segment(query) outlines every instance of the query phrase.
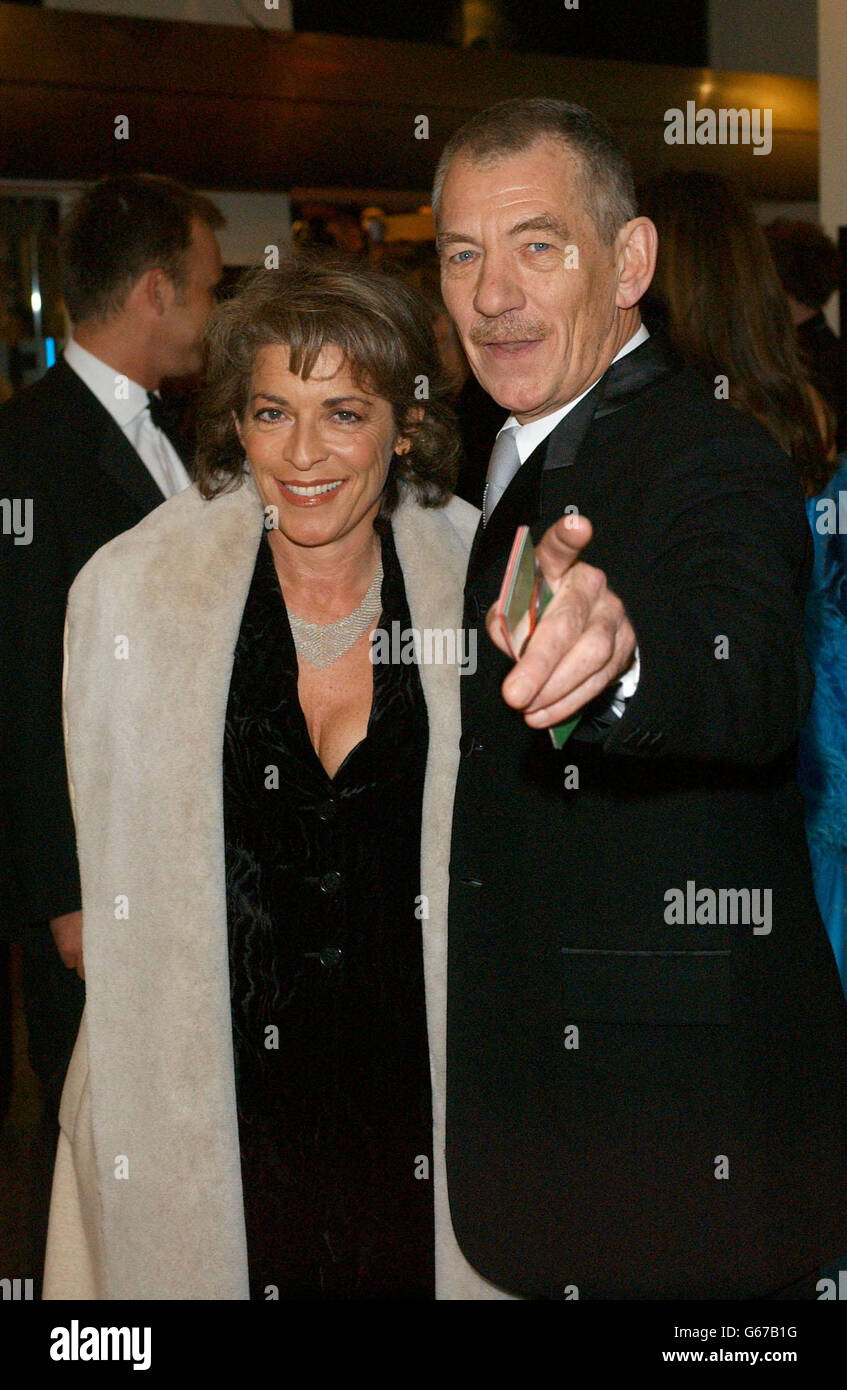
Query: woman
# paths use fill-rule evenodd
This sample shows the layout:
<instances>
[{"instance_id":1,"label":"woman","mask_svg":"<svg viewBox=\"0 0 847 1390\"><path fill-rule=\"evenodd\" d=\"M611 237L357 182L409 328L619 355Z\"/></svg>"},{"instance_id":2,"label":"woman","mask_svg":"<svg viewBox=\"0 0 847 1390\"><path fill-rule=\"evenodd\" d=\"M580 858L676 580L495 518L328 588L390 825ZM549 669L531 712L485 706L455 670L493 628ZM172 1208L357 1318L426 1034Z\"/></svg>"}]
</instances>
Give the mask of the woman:
<instances>
[{"instance_id":1,"label":"woman","mask_svg":"<svg viewBox=\"0 0 847 1390\"><path fill-rule=\"evenodd\" d=\"M687 364L714 383L716 396L757 419L773 435L795 464L807 496L818 492L833 471L833 423L820 396L809 386L799 361L789 309L762 230L747 197L727 179L707 172L668 172L644 186L639 210L656 224L659 234L659 252L655 276L645 301L645 313L665 320L672 343Z\"/></svg>"},{"instance_id":2,"label":"woman","mask_svg":"<svg viewBox=\"0 0 847 1390\"><path fill-rule=\"evenodd\" d=\"M64 1092L45 1274L47 1298L413 1298L498 1296L461 1257L450 1227L443 1155L446 910L450 815L459 739L458 666L395 661L374 662L371 639L376 629L460 629L464 568L478 513L449 494L458 451L425 314L412 292L384 273L294 258L279 271L256 273L210 326L197 483L100 551L81 572L70 595L66 648L65 728L82 878L88 1008Z\"/></svg>"},{"instance_id":3,"label":"woman","mask_svg":"<svg viewBox=\"0 0 847 1390\"><path fill-rule=\"evenodd\" d=\"M814 563L806 609L806 643L817 686L799 744L798 778L806 799L806 822L817 900L847 990L847 738L847 565L842 536L832 531L829 518L838 511L839 491L847 487L844 471L835 472L834 417L820 395L809 385L800 363L789 307L762 230L748 201L731 183L715 174L667 173L644 188L641 210L655 222L659 233L659 257L651 294L654 312L666 320L672 341L687 363L723 389L732 405L756 417L791 457L801 482L814 538Z\"/></svg>"}]
</instances>

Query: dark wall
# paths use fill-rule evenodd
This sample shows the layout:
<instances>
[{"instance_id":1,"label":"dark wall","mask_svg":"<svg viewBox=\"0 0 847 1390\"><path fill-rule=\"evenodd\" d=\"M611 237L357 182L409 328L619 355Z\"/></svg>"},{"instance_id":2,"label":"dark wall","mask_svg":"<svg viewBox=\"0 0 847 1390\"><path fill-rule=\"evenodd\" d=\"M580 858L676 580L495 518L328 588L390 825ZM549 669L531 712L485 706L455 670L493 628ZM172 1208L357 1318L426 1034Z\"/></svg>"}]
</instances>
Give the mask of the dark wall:
<instances>
[{"instance_id":1,"label":"dark wall","mask_svg":"<svg viewBox=\"0 0 847 1390\"><path fill-rule=\"evenodd\" d=\"M492 0L488 32L478 40L480 46L510 48L516 51L561 53L566 55L693 66L708 65L707 0L579 0L579 9L567 9L564 0ZM388 0L293 0L293 25L298 32L322 32L434 43L462 42L461 0L412 0L406 4Z\"/></svg>"},{"instance_id":2,"label":"dark wall","mask_svg":"<svg viewBox=\"0 0 847 1390\"><path fill-rule=\"evenodd\" d=\"M295 32L314 32L344 34L365 37L418 42L442 43L457 42L461 32L461 0L292 0L292 15Z\"/></svg>"},{"instance_id":3,"label":"dark wall","mask_svg":"<svg viewBox=\"0 0 847 1390\"><path fill-rule=\"evenodd\" d=\"M683 4L660 0L580 0L579 9L567 10L562 0L547 0L543 4L527 5L526 0L501 0L501 6L510 25L513 47L522 51L548 51L575 56L695 66L708 66L707 0L684 0Z\"/></svg>"}]
</instances>

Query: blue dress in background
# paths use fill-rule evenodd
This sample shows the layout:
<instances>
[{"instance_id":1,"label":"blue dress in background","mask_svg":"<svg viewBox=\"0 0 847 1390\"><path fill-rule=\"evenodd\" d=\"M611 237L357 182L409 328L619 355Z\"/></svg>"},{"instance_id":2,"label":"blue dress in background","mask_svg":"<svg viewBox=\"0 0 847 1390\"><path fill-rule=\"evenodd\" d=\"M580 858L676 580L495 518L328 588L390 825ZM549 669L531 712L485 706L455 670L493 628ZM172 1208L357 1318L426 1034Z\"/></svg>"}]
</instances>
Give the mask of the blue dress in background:
<instances>
[{"instance_id":1,"label":"blue dress in background","mask_svg":"<svg viewBox=\"0 0 847 1390\"><path fill-rule=\"evenodd\" d=\"M822 493L805 501L814 540L814 563L806 605L806 646L816 683L813 699L799 742L798 777L806 802L806 827L818 905L835 954L843 985L847 994L847 535L838 532L839 492L844 494L843 514L847 517L847 455L842 456L837 470ZM834 532L831 505L835 505Z\"/></svg>"}]
</instances>

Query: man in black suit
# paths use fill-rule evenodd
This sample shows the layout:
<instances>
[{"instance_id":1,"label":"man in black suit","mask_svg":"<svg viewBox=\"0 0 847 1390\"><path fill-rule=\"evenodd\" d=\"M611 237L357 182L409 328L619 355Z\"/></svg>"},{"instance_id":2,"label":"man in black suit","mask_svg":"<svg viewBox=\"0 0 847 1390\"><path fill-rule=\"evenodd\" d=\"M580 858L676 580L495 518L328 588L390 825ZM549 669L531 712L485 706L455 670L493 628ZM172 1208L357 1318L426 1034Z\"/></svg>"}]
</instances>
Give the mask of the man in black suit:
<instances>
[{"instance_id":1,"label":"man in black suit","mask_svg":"<svg viewBox=\"0 0 847 1390\"><path fill-rule=\"evenodd\" d=\"M61 713L62 646L67 592L78 571L96 550L190 482L158 388L165 377L194 374L201 363L200 335L214 302L222 265L214 230L224 219L209 200L171 180L139 174L104 179L77 200L61 230L62 289L74 329L62 359L38 382L0 410L0 496L15 504L18 525L0 535L0 586L4 610L0 652L0 767L5 831L0 852L0 929L22 941L30 1059L44 1087L48 1114L55 1115L83 1004L80 894L74 832L66 780Z\"/></svg>"},{"instance_id":2,"label":"man in black suit","mask_svg":"<svg viewBox=\"0 0 847 1390\"><path fill-rule=\"evenodd\" d=\"M462 679L463 732L451 855L448 1027L447 1164L452 1223L471 1264L502 1289L522 1297L610 1299L813 1297L820 1265L847 1250L844 1077L847 1073L847 1013L829 943L816 909L793 770L795 737L811 692L801 629L810 542L798 478L771 437L674 360L665 339L642 326L637 308L655 267L656 228L636 215L630 169L604 124L578 106L543 99L505 103L479 115L453 137L439 165L434 194L444 297L481 385L512 414L499 434L467 580L465 623L475 629L489 610L476 673ZM516 665L497 627L496 600L517 525L528 524L554 597ZM559 753L546 730L578 713L581 723Z\"/></svg>"}]
</instances>

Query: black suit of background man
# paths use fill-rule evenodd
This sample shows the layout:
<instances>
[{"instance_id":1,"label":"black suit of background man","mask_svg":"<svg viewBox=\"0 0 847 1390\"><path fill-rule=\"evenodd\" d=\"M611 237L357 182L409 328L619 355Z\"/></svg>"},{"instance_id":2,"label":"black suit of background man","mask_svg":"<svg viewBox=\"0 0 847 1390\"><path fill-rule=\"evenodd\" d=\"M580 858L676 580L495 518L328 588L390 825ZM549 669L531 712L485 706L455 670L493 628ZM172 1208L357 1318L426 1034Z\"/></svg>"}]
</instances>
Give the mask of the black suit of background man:
<instances>
[{"instance_id":1,"label":"black suit of background man","mask_svg":"<svg viewBox=\"0 0 847 1390\"><path fill-rule=\"evenodd\" d=\"M462 749L452 842L448 998L447 1163L452 1220L463 1251L480 1272L509 1291L529 1297L629 1299L758 1297L798 1281L847 1249L844 1092L847 1069L847 1014L831 950L814 900L794 767L794 739L812 688L803 650L802 615L811 541L794 470L770 437L674 362L660 334L620 360L523 465L477 539L467 579L465 624L479 629L477 673L462 680ZM594 531L587 555L623 601L638 639L642 674L622 718L603 733L586 721L560 753L503 701L499 686L513 664L487 639L481 617L497 596L516 526L528 523L536 541L570 505L592 520ZM772 889L772 930L766 936L749 925L670 925L665 919L666 893L692 880L700 888Z\"/></svg>"},{"instance_id":2,"label":"black suit of background man","mask_svg":"<svg viewBox=\"0 0 847 1390\"><path fill-rule=\"evenodd\" d=\"M49 1108L55 1108L83 1006L84 982L61 962L47 926L49 919L78 910L81 901L73 823L67 785L61 711L63 636L67 593L78 571L102 544L136 524L165 498L122 430L77 374L62 359L37 383L0 409L0 496L32 500L32 539L30 545L15 545L11 535L0 536L0 587L4 619L0 632L0 783L5 819L0 904L0 930L22 941L32 1065L45 1086Z\"/></svg>"},{"instance_id":3,"label":"black suit of background man","mask_svg":"<svg viewBox=\"0 0 847 1390\"><path fill-rule=\"evenodd\" d=\"M45 1117L53 1122L83 1005L83 928L74 829L66 777L61 709L64 622L68 590L80 569L98 548L142 519L189 478L172 455L187 452L164 400L154 394L166 378L192 378L202 367L202 336L221 274L220 250L213 230L224 222L219 209L207 198L168 178L143 174L122 174L104 178L80 195L60 225L59 246L63 300L74 331L65 357L0 413L0 495L31 511L31 543L17 545L14 535L0 535L0 580L5 618L0 647L3 675L0 697L0 789L4 798L0 832L0 932L21 938L30 1060L44 1088ZM131 402L128 435L118 400ZM122 378L129 394L113 399L110 392Z\"/></svg>"}]
</instances>

